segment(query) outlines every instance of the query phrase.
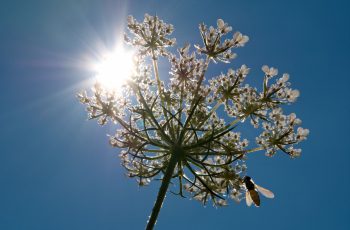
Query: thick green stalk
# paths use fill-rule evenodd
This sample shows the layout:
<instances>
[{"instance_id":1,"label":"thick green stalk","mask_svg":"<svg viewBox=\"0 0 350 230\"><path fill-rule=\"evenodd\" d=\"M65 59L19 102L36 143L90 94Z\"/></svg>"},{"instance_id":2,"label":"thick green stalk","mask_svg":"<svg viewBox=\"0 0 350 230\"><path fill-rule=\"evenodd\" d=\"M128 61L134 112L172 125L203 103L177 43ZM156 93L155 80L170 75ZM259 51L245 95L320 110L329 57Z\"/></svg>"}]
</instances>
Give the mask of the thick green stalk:
<instances>
[{"instance_id":1,"label":"thick green stalk","mask_svg":"<svg viewBox=\"0 0 350 230\"><path fill-rule=\"evenodd\" d=\"M172 177L173 173L178 161L179 157L181 157L182 153L181 152L173 151L167 168L163 178L161 186L158 192L157 198L154 207L153 207L151 215L146 227L146 230L151 230L153 229L155 224L164 200L166 195L167 190Z\"/></svg>"}]
</instances>

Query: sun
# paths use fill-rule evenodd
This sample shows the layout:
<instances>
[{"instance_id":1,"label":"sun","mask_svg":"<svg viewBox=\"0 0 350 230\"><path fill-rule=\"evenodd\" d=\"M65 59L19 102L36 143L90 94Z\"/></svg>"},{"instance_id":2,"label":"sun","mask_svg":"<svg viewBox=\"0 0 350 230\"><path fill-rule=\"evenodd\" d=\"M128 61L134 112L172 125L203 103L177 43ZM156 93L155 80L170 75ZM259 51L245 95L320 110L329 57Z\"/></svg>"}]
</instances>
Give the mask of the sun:
<instances>
[{"instance_id":1,"label":"sun","mask_svg":"<svg viewBox=\"0 0 350 230\"><path fill-rule=\"evenodd\" d=\"M134 55L132 51L128 51L121 46L119 46L111 52L106 52L102 57L100 61L96 64L95 68L96 78L99 83L108 90L118 91L125 81L130 77L132 73L134 68L135 68L133 59Z\"/></svg>"}]
</instances>

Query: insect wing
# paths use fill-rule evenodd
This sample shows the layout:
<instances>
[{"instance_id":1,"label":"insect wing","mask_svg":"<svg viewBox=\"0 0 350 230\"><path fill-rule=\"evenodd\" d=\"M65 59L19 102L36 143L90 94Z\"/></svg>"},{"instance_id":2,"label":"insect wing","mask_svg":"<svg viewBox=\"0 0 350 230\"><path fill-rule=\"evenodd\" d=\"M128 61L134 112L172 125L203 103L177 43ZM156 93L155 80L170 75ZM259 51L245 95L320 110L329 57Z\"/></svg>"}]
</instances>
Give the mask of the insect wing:
<instances>
[{"instance_id":1,"label":"insect wing","mask_svg":"<svg viewBox=\"0 0 350 230\"><path fill-rule=\"evenodd\" d=\"M255 184L256 189L263 195L268 198L274 198L274 196L273 192L272 192L269 190L259 186Z\"/></svg>"},{"instance_id":2,"label":"insect wing","mask_svg":"<svg viewBox=\"0 0 350 230\"><path fill-rule=\"evenodd\" d=\"M247 191L245 195L246 199L246 202L247 206L251 206L253 202L253 201L250 195L249 191Z\"/></svg>"}]
</instances>

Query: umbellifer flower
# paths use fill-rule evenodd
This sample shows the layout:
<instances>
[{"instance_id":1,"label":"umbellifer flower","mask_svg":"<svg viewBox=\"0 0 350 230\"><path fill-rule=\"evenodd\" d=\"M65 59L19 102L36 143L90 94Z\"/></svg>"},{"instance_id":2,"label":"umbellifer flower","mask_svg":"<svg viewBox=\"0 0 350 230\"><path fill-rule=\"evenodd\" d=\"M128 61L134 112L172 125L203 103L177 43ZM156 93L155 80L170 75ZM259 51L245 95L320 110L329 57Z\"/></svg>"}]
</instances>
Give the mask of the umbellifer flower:
<instances>
[{"instance_id":1,"label":"umbellifer flower","mask_svg":"<svg viewBox=\"0 0 350 230\"><path fill-rule=\"evenodd\" d=\"M217 19L217 28L203 24L199 26L203 44L194 46L198 54L191 50L191 44L180 47L177 53L171 53L167 48L174 45L175 39L167 37L173 32L173 26L162 21L156 16L150 16L146 14L143 22L139 23L132 16L128 16L128 28L133 37L126 36L125 41L137 50L138 58L134 73L117 93L109 91L99 84L94 85L90 96L85 92L78 94L79 101L86 105L90 119L98 119L99 124L103 125L110 121L116 124L116 133L110 136L110 145L121 149L120 157L129 177L136 178L139 186L145 186L157 178L161 179L161 186L147 228L152 229L155 223L170 182L177 184L177 190L172 192L182 197L190 196L204 204L210 202L216 206L227 206L229 197L238 203L243 197L247 189L254 196L254 186L247 187L247 160L246 155L263 150L269 157L281 151L293 158L300 156L301 150L294 147L307 138L309 131L300 127L301 121L294 113L287 115L283 114L282 106L294 103L299 96L299 91L290 88L289 75L285 73L279 78L277 69L264 65L262 69L264 73L262 77L263 87L261 91L245 83L250 69L245 64L236 69L229 68L227 72L210 78L206 82L205 76L211 62L221 61L227 63L237 55L231 51L235 48L244 46L248 40L248 36L235 32L231 39L226 37L233 29L221 19ZM163 82L159 75L157 59L161 56L166 56L171 65L169 81ZM244 130L240 130L239 124L248 120L258 132L255 142L244 138ZM277 77L273 83L273 77Z\"/></svg>"}]
</instances>

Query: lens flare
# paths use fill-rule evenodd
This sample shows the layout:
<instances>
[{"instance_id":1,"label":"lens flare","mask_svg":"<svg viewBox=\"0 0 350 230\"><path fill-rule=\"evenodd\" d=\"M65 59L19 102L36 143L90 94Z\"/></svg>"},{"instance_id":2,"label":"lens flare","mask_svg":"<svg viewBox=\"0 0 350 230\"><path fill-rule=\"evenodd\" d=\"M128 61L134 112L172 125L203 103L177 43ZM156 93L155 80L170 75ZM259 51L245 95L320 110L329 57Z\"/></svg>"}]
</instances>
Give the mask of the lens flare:
<instances>
[{"instance_id":1,"label":"lens flare","mask_svg":"<svg viewBox=\"0 0 350 230\"><path fill-rule=\"evenodd\" d=\"M117 91L125 82L131 75L133 71L134 67L133 56L133 52L128 51L121 47L117 47L113 52L108 53L103 56L101 61L97 64L95 69L96 73L96 78L99 83L108 90Z\"/></svg>"}]
</instances>

